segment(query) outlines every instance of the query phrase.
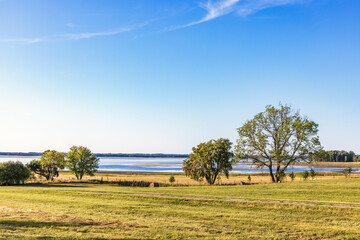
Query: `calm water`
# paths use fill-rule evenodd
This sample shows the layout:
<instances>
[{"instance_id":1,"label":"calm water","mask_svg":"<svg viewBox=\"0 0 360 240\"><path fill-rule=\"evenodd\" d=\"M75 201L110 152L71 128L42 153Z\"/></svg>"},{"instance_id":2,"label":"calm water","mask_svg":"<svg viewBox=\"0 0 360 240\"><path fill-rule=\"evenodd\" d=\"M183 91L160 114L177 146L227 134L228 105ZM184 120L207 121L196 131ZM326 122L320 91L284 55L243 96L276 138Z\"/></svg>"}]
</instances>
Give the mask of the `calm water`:
<instances>
[{"instance_id":1,"label":"calm water","mask_svg":"<svg viewBox=\"0 0 360 240\"><path fill-rule=\"evenodd\" d=\"M129 171L142 172L182 172L182 158L109 158L103 157L105 158L100 158L100 162L99 171L121 171L125 172ZM231 172L246 173L264 173L268 172L268 169L258 169L251 165L247 164L236 164ZM25 164L38 157L19 157L13 156L9 157L7 156L5 157L0 157L0 162L13 161L20 161ZM289 167L288 172L299 172L311 169L309 167L299 166ZM337 172L343 170L340 168L314 168L315 171ZM158 166L161 164L167 164L167 166ZM153 166L149 165L153 163Z\"/></svg>"}]
</instances>

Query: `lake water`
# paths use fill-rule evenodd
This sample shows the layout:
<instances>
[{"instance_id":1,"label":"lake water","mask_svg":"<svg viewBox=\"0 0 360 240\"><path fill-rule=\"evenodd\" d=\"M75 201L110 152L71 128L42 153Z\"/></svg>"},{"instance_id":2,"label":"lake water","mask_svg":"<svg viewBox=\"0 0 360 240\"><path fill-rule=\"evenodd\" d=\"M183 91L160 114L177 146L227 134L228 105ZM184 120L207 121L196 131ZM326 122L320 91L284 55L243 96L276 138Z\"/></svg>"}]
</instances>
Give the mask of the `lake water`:
<instances>
[{"instance_id":1,"label":"lake water","mask_svg":"<svg viewBox=\"0 0 360 240\"><path fill-rule=\"evenodd\" d=\"M183 158L114 158L102 157L100 159L100 163L98 171L107 172L182 172L182 164ZM248 164L242 164L240 163L233 166L232 172L241 173L268 173L268 168L259 169L252 165ZM13 161L20 161L25 164L39 157L32 157L4 156L0 158L0 162ZM292 166L294 167L289 167L287 172L299 172L311 169L310 167L302 166ZM332 172L338 172L343 170L340 168L314 168L315 171Z\"/></svg>"}]
</instances>

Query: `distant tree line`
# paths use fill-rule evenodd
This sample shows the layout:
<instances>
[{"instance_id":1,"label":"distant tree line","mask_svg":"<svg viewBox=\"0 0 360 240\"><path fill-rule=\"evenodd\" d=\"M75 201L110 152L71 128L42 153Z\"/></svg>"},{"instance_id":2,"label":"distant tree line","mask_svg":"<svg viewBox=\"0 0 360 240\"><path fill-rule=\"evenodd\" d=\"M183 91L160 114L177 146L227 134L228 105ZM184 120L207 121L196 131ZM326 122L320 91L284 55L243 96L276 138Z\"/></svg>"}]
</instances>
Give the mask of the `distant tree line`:
<instances>
[{"instance_id":1,"label":"distant tree line","mask_svg":"<svg viewBox=\"0 0 360 240\"><path fill-rule=\"evenodd\" d=\"M147 153L94 153L99 157L123 157L144 158L186 158L190 156L187 154L173 154L153 153L155 154ZM44 154L40 152L0 152L0 155L5 156L41 156Z\"/></svg>"},{"instance_id":2,"label":"distant tree line","mask_svg":"<svg viewBox=\"0 0 360 240\"><path fill-rule=\"evenodd\" d=\"M334 150L328 151L322 150L310 156L311 160L323 162L360 162L360 155L356 155L353 151L348 151L350 152L344 151Z\"/></svg>"}]
</instances>

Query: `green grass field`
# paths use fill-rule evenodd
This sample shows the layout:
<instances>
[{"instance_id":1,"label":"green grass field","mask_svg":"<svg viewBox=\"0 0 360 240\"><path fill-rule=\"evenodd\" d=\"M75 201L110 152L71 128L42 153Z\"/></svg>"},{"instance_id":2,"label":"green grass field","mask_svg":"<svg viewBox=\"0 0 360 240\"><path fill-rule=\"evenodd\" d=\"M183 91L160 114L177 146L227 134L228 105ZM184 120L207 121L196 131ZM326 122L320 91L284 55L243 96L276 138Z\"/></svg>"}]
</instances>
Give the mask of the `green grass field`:
<instances>
[{"instance_id":1,"label":"green grass field","mask_svg":"<svg viewBox=\"0 0 360 240\"><path fill-rule=\"evenodd\" d=\"M21 238L36 239L182 239L204 238L209 239L359 239L360 233L360 178L326 179L292 182L280 184L264 184L237 186L206 186L150 188L132 187L121 187L114 184L52 184L0 187L0 236L4 239L17 239ZM249 202L227 201L222 198L230 198L256 200L265 200L296 201L296 204L289 204L265 202ZM195 196L218 198L217 200L201 199L190 199ZM156 194L156 196L142 196L129 194ZM329 205L333 204L345 204L341 207ZM302 203L315 203L313 207ZM315 205L325 204L330 206ZM181 196L186 198L175 198Z\"/></svg>"}]
</instances>

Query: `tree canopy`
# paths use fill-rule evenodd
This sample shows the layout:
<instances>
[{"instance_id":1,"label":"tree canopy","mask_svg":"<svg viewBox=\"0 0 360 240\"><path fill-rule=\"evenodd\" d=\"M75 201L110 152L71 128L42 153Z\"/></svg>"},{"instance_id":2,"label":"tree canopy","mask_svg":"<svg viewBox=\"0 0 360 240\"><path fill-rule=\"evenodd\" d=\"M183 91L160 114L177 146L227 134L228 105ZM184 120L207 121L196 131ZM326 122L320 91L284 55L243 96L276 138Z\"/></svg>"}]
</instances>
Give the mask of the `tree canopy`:
<instances>
[{"instance_id":1,"label":"tree canopy","mask_svg":"<svg viewBox=\"0 0 360 240\"><path fill-rule=\"evenodd\" d=\"M294 111L290 106L279 104L279 108L270 105L266 106L266 110L254 116L254 118L245 122L243 126L238 129L239 138L235 150L235 154L238 159L250 159L259 167L268 167L270 176L273 182L280 182L282 177L288 166L298 161L309 161L309 155L321 149L320 141L317 135L318 129L318 124L309 120L305 117L302 117L298 111Z\"/></svg>"},{"instance_id":2,"label":"tree canopy","mask_svg":"<svg viewBox=\"0 0 360 240\"><path fill-rule=\"evenodd\" d=\"M80 146L74 146L70 148L70 150L67 155L67 166L70 171L70 172L74 173L77 179L81 180L84 175L87 174L91 176L93 176L96 171L99 167L99 158L97 158L95 154L91 154L93 153L86 147Z\"/></svg>"},{"instance_id":3,"label":"tree canopy","mask_svg":"<svg viewBox=\"0 0 360 240\"><path fill-rule=\"evenodd\" d=\"M232 168L232 163L231 159L230 159L232 155L231 148L232 143L227 139L221 138L217 140L211 140L207 142L201 143L196 147L192 149L193 151L188 158L183 161L183 169L184 173L192 179L197 181L201 181L205 178L209 184L214 184L219 174L224 173L228 178L229 172Z\"/></svg>"},{"instance_id":4,"label":"tree canopy","mask_svg":"<svg viewBox=\"0 0 360 240\"><path fill-rule=\"evenodd\" d=\"M52 180L59 175L58 170L60 169L64 169L66 161L65 160L65 154L54 150L48 150L44 151L42 156L38 160L34 160L27 164L27 167L33 172L42 176L46 178L46 180Z\"/></svg>"},{"instance_id":5,"label":"tree canopy","mask_svg":"<svg viewBox=\"0 0 360 240\"><path fill-rule=\"evenodd\" d=\"M17 185L22 183L23 184L30 176L30 171L19 161L15 162L11 161L7 161L9 162L0 163L0 184L5 185L12 185L16 184Z\"/></svg>"}]
</instances>

